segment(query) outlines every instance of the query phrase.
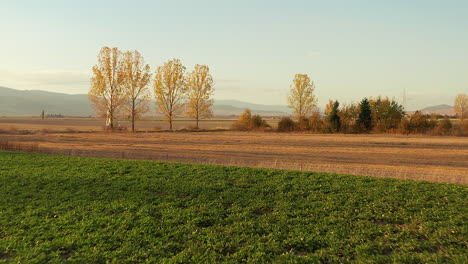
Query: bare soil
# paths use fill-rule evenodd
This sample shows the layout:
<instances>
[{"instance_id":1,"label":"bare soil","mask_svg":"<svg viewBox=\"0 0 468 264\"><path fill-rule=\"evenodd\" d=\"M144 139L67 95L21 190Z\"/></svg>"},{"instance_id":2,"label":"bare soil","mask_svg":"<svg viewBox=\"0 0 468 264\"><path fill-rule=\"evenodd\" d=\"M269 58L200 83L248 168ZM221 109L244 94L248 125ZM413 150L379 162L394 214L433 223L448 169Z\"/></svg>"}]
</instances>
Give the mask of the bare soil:
<instances>
[{"instance_id":1,"label":"bare soil","mask_svg":"<svg viewBox=\"0 0 468 264\"><path fill-rule=\"evenodd\" d=\"M19 130L9 131L0 121L0 130L4 130L0 137L0 141L16 142L23 144L36 144L41 152L74 155L187 162L289 169L374 176L464 184L468 184L468 138L456 137L413 136L391 135L348 135L338 134L332 135L262 132L236 132L232 131L216 132L141 132L133 134L129 132L115 133L87 130L88 126L75 121L73 129L65 129L72 124L49 124L61 129L55 132L40 130L42 126L25 121L24 125L38 128L39 132L29 133Z\"/></svg>"},{"instance_id":2,"label":"bare soil","mask_svg":"<svg viewBox=\"0 0 468 264\"><path fill-rule=\"evenodd\" d=\"M18 130L27 130L31 131L46 130L50 132L58 132L62 131L66 132L73 131L84 131L88 132L93 131L103 131L105 122L104 118L50 118L42 120L41 118L19 117L0 117L0 129L11 131ZM168 122L159 119L157 120L148 119L139 121L135 124L138 131L154 131L165 130L169 128ZM226 129L230 128L235 119L221 118L215 118L217 119L203 120L200 123L200 127L207 129ZM183 119L176 119L172 127L176 130L190 128L195 126L195 121ZM118 121L118 125L129 130L131 129L131 123L127 120Z\"/></svg>"}]
</instances>

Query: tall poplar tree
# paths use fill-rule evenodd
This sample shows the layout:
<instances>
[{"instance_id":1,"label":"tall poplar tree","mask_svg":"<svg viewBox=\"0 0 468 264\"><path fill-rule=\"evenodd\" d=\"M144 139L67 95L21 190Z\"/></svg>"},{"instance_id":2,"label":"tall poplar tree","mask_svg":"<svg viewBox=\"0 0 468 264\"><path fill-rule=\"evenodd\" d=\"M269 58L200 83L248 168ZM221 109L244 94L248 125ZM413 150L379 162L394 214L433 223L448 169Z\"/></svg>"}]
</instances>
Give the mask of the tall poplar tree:
<instances>
[{"instance_id":1,"label":"tall poplar tree","mask_svg":"<svg viewBox=\"0 0 468 264\"><path fill-rule=\"evenodd\" d=\"M193 118L196 120L196 128L199 129L199 120L202 119L211 117L213 113L212 112L211 108L213 104L212 96L214 91L213 86L213 79L209 72L209 67L205 65L196 65L194 70L187 75L186 81L187 95L188 98L186 115Z\"/></svg>"},{"instance_id":2,"label":"tall poplar tree","mask_svg":"<svg viewBox=\"0 0 468 264\"><path fill-rule=\"evenodd\" d=\"M165 118L169 123L170 130L172 130L174 118L181 113L184 105L182 100L184 99L186 90L185 83L185 68L178 59L174 59L165 63L157 68L154 81L154 90L157 108L157 109Z\"/></svg>"},{"instance_id":3,"label":"tall poplar tree","mask_svg":"<svg viewBox=\"0 0 468 264\"><path fill-rule=\"evenodd\" d=\"M117 48L102 47L98 55L98 63L92 68L93 74L91 81L91 87L88 94L88 97L93 107L98 115L106 117L106 126L111 129L114 129L115 124L115 120L120 111L125 98L122 89L122 83L124 79L124 75L122 67L122 52Z\"/></svg>"},{"instance_id":4,"label":"tall poplar tree","mask_svg":"<svg viewBox=\"0 0 468 264\"><path fill-rule=\"evenodd\" d=\"M135 121L141 118L143 114L149 111L149 105L151 97L148 86L151 76L149 64L145 64L143 56L137 51L126 51L123 56L123 70L124 74L123 91L125 98L124 108L131 120L132 132L135 132Z\"/></svg>"}]
</instances>

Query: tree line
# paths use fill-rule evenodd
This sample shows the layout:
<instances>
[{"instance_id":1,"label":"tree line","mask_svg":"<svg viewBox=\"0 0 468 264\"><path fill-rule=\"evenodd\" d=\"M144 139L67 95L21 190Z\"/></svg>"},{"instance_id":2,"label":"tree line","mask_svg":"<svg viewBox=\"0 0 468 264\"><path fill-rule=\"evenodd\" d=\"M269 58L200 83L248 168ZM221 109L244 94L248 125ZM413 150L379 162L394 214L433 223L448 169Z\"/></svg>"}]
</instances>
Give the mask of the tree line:
<instances>
[{"instance_id":1,"label":"tree line","mask_svg":"<svg viewBox=\"0 0 468 264\"><path fill-rule=\"evenodd\" d=\"M468 124L465 120L468 116L468 95L464 94L457 95L454 106L456 112L460 119L459 123L452 123L448 117L442 117L435 115L426 115L418 111L410 115L406 113L404 107L395 100L387 97L363 98L360 102L342 105L336 100L330 100L322 113L316 104L317 100L314 94L315 85L307 74L297 74L293 80L288 98L289 107L293 109L294 117L283 117L278 123L277 132L308 131L319 133L368 133L372 132L381 133L400 133L404 134L415 133L429 133L437 135L468 135ZM234 124L232 128L236 130L269 130L273 129L258 115L254 115L247 109Z\"/></svg>"},{"instance_id":2,"label":"tree line","mask_svg":"<svg viewBox=\"0 0 468 264\"><path fill-rule=\"evenodd\" d=\"M193 71L186 73L186 69L178 59L169 60L162 65L157 67L153 77L150 66L146 64L142 55L137 51L129 51L123 52L116 48L103 47L98 54L98 62L93 68L93 75L91 79L91 87L88 94L91 104L98 115L106 117L106 127L112 130L116 128L116 120L119 115L126 115L131 120L132 131L135 132L135 122L150 110L151 94L149 87L152 83L157 111L164 116L169 123L171 129L175 117L182 114L195 119L197 128L200 119L212 117L211 107L213 103L212 97L214 90L212 77L209 71L209 67L205 65L196 65Z\"/></svg>"},{"instance_id":3,"label":"tree line","mask_svg":"<svg viewBox=\"0 0 468 264\"><path fill-rule=\"evenodd\" d=\"M154 78L149 65L145 63L143 56L137 51L129 51L123 52L116 48L103 47L98 54L98 62L93 68L89 98L97 114L106 117L106 127L112 130L115 128L115 121L118 116L123 114L131 120L132 131L135 132L135 122L150 110L151 93L148 86L152 85L156 109L168 122L172 131L174 118L182 114L195 120L197 130L201 119L212 117L213 95L214 90L212 77L208 66L197 64L191 72L186 73L186 69L178 59L169 60L155 69ZM282 132L295 131L309 131L327 133L341 132L345 133L392 132L413 133L425 132L436 129L446 134L455 128L448 118L440 120L434 116L423 115L419 110L410 116L406 114L404 107L395 100L387 97L365 98L358 103L353 103L342 105L336 100L330 100L322 113L317 106L317 99L314 93L315 89L315 84L307 74L296 74L293 79L288 97L288 106L293 109L293 119L286 117L279 121L277 130ZM254 115L247 109L231 127L236 130L251 130L266 129L271 128L260 115ZM463 122L468 116L468 94L459 94L456 98L454 108L460 118L459 128L466 127L468 133L468 125Z\"/></svg>"}]
</instances>

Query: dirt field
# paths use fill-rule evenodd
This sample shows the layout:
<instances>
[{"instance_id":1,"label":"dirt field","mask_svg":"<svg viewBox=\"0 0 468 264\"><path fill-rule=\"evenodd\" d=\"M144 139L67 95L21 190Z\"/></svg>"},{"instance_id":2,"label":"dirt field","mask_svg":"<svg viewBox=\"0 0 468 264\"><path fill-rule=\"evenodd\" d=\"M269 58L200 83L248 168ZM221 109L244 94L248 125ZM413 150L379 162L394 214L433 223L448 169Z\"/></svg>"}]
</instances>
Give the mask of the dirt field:
<instances>
[{"instance_id":1,"label":"dirt field","mask_svg":"<svg viewBox=\"0 0 468 264\"><path fill-rule=\"evenodd\" d=\"M70 131L103 131L104 129L105 120L101 118L52 118L43 120L39 118L14 118L0 117L0 129L7 130L29 130L33 131L42 130L47 130L51 132ZM168 123L162 120L143 120L137 122L136 127L138 131L150 131L165 130L169 128ZM226 118L218 119L204 120L200 121L200 127L206 129L226 129L230 127L235 120ZM180 129L189 128L195 125L195 121L189 120L181 119L174 122L174 129ZM117 122L119 125L125 127L129 130L131 129L131 123L126 120ZM270 120L270 122L276 124L276 120Z\"/></svg>"},{"instance_id":2,"label":"dirt field","mask_svg":"<svg viewBox=\"0 0 468 264\"><path fill-rule=\"evenodd\" d=\"M0 123L0 130L5 130L0 136L0 141L18 142L22 144L37 144L41 152L52 153L121 158L161 160L200 163L279 168L376 176L468 184L468 139L461 137L438 137L387 135L327 135L241 132L159 132L121 133L87 132L92 123L79 123L83 120L70 124L59 124L51 122L45 126L54 126L59 132L42 131L29 133L19 130L6 132L12 121ZM41 130L43 126L22 120L17 126L34 127ZM87 122L97 122L95 119Z\"/></svg>"}]
</instances>

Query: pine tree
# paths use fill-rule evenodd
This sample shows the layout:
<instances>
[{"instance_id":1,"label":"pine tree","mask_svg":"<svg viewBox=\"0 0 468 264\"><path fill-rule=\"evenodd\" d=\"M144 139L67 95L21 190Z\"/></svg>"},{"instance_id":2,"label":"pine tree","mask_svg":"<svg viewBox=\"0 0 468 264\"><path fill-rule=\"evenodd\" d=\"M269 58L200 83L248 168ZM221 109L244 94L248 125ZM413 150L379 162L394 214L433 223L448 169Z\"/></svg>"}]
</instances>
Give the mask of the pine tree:
<instances>
[{"instance_id":1,"label":"pine tree","mask_svg":"<svg viewBox=\"0 0 468 264\"><path fill-rule=\"evenodd\" d=\"M359 115L358 120L359 127L365 131L366 132L370 131L372 128L372 117L371 106L369 100L365 97L360 103L360 111Z\"/></svg>"}]
</instances>

